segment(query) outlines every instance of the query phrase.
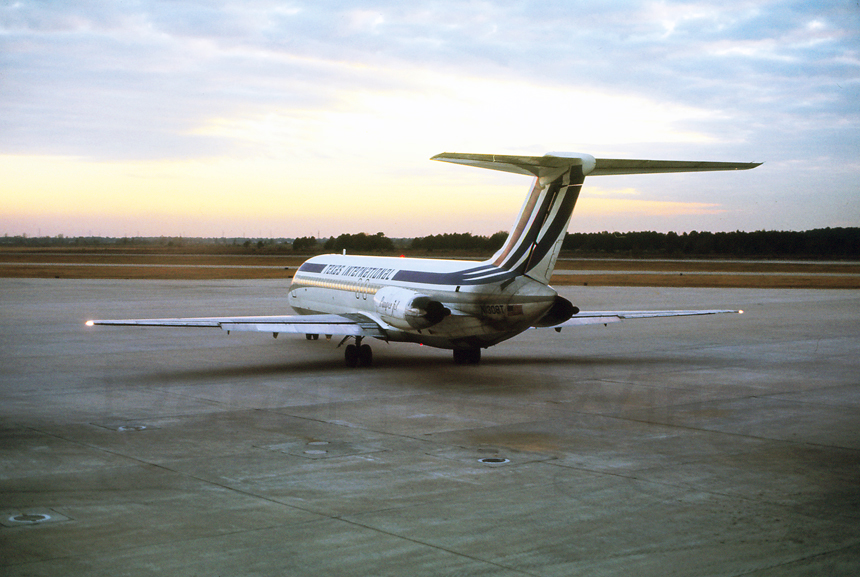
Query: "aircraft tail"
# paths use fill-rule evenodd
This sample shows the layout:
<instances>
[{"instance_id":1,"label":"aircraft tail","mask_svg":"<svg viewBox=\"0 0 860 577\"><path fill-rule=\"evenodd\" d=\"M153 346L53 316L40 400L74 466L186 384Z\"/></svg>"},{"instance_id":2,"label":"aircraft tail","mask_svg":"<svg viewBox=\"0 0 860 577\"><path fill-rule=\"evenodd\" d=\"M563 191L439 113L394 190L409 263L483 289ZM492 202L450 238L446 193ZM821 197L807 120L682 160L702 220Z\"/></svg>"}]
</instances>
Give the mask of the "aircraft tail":
<instances>
[{"instance_id":1,"label":"aircraft tail","mask_svg":"<svg viewBox=\"0 0 860 577\"><path fill-rule=\"evenodd\" d=\"M631 174L751 169L761 163L742 163L599 159L587 154L575 153L549 153L540 157L450 153L441 153L431 159L532 176L535 180L504 245L488 262L500 268L525 275L544 284L549 284L573 210L586 175Z\"/></svg>"}]
</instances>

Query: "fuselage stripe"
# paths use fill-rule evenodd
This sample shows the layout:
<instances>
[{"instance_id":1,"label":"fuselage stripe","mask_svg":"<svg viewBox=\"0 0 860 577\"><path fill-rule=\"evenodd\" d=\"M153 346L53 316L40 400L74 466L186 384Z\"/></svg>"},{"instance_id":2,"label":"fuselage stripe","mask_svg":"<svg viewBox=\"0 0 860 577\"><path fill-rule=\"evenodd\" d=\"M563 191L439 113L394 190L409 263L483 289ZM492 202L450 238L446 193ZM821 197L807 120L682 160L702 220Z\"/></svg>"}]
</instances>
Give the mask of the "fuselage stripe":
<instances>
[{"instance_id":1,"label":"fuselage stripe","mask_svg":"<svg viewBox=\"0 0 860 577\"><path fill-rule=\"evenodd\" d=\"M541 225L543 224L541 216L546 214L551 207L552 197L546 187L536 195L539 201L535 203L534 207L526 220L529 222L529 226L523 230L515 247L512 244L508 256L498 266L508 269L520 268L518 266L528 252L538 236Z\"/></svg>"},{"instance_id":2,"label":"fuselage stripe","mask_svg":"<svg viewBox=\"0 0 860 577\"><path fill-rule=\"evenodd\" d=\"M548 255L566 229L574 208L584 180L584 175L574 173L579 167L572 167L569 172L553 182L549 188L553 189L554 203L554 209L547 219L543 226L538 240L533 248L528 263L525 268L525 272L530 271L532 267L542 262L544 258Z\"/></svg>"},{"instance_id":3,"label":"fuselage stripe","mask_svg":"<svg viewBox=\"0 0 860 577\"><path fill-rule=\"evenodd\" d=\"M519 220L509 235L504 247L497 258L493 262L494 265L502 267L505 263L510 261L507 258L510 253L519 243L537 204L541 193L541 187L538 179L535 179L531 193L521 212Z\"/></svg>"}]
</instances>

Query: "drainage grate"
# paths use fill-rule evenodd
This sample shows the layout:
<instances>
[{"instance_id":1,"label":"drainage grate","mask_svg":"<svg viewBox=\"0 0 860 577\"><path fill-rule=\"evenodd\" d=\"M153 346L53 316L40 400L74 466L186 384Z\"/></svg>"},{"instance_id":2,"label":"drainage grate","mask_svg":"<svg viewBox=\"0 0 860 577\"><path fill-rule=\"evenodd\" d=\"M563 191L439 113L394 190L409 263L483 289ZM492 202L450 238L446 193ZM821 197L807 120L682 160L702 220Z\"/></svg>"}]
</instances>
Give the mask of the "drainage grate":
<instances>
[{"instance_id":1,"label":"drainage grate","mask_svg":"<svg viewBox=\"0 0 860 577\"><path fill-rule=\"evenodd\" d=\"M379 452L384 450L379 442L370 442L366 444L352 443L335 440L329 441L315 440L313 441L295 441L261 447L271 450L304 458L317 459L334 458Z\"/></svg>"},{"instance_id":2,"label":"drainage grate","mask_svg":"<svg viewBox=\"0 0 860 577\"><path fill-rule=\"evenodd\" d=\"M9 518L9 522L10 521L17 523L33 524L50 520L52 518L48 515L38 514L23 514L15 516Z\"/></svg>"},{"instance_id":3,"label":"drainage grate","mask_svg":"<svg viewBox=\"0 0 860 577\"><path fill-rule=\"evenodd\" d=\"M322 449L312 449L306 449L303 454L315 456L326 455L328 452L328 450ZM307 446L312 447L319 447L326 446L330 444L328 441L313 441L307 443Z\"/></svg>"},{"instance_id":4,"label":"drainage grate","mask_svg":"<svg viewBox=\"0 0 860 577\"><path fill-rule=\"evenodd\" d=\"M17 510L0 510L0 526L10 528L20 528L22 527L71 521L72 519L51 509L41 508L36 508L25 511Z\"/></svg>"},{"instance_id":5,"label":"drainage grate","mask_svg":"<svg viewBox=\"0 0 860 577\"><path fill-rule=\"evenodd\" d=\"M118 418L99 422L91 422L92 425L112 431L125 432L136 432L158 428L140 422L140 421L128 419L120 419Z\"/></svg>"}]
</instances>

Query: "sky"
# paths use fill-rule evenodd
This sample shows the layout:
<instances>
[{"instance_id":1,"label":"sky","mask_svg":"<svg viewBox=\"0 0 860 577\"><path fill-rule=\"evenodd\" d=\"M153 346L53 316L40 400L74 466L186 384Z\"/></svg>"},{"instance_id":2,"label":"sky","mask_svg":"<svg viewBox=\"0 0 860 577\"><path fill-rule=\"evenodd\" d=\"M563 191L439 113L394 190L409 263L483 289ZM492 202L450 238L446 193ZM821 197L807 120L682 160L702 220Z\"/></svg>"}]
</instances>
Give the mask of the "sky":
<instances>
[{"instance_id":1,"label":"sky","mask_svg":"<svg viewBox=\"0 0 860 577\"><path fill-rule=\"evenodd\" d=\"M587 177L569 231L704 231L803 230L860 225L860 1L483 1L462 0L368 1L0 1L0 234L38 236L324 237L363 232L401 238L458 232L486 235L509 229L531 184L527 177L429 161L439 152L539 155L555 151L585 152L596 157L765 162L750 172Z\"/></svg>"}]
</instances>

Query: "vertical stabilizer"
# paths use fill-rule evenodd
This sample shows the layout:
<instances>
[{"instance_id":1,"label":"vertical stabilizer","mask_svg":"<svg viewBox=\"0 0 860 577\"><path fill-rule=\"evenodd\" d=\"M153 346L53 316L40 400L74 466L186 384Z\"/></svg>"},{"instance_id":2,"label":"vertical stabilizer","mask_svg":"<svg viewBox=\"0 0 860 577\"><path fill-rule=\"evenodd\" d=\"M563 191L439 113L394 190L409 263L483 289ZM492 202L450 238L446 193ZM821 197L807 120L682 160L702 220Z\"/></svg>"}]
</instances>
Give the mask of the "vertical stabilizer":
<instances>
[{"instance_id":1,"label":"vertical stabilizer","mask_svg":"<svg viewBox=\"0 0 860 577\"><path fill-rule=\"evenodd\" d=\"M586 175L636 174L738 170L748 170L761 163L746 163L609 159L595 159L592 155L577 153L549 153L541 157L452 153L443 153L431 158L436 160L532 176L534 180L531 190L504 245L487 263L528 277L547 285L553 272L570 219Z\"/></svg>"},{"instance_id":2,"label":"vertical stabilizer","mask_svg":"<svg viewBox=\"0 0 860 577\"><path fill-rule=\"evenodd\" d=\"M548 155L541 157L528 157L445 153L433 159L535 176L530 193L526 199L505 243L488 262L500 268L528 276L544 284L549 283L571 216L586 174L594 168L595 160L590 155L582 154Z\"/></svg>"},{"instance_id":3,"label":"vertical stabilizer","mask_svg":"<svg viewBox=\"0 0 860 577\"><path fill-rule=\"evenodd\" d=\"M568 225L584 179L580 166L572 166L549 182L537 177L504 246L489 261L501 268L523 274L545 284L549 283Z\"/></svg>"}]
</instances>

